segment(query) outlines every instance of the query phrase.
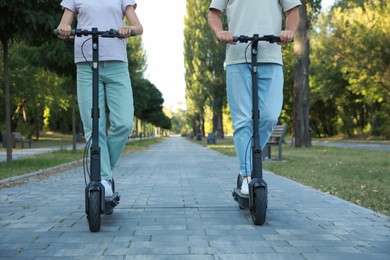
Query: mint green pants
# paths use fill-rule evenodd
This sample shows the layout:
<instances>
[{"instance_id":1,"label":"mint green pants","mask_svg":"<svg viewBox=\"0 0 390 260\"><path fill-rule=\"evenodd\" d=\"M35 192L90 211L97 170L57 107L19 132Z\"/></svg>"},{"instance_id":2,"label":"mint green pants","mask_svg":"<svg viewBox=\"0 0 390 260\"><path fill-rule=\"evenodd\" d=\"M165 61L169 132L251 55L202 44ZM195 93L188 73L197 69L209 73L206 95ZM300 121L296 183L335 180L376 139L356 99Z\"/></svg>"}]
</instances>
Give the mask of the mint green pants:
<instances>
[{"instance_id":1,"label":"mint green pants","mask_svg":"<svg viewBox=\"0 0 390 260\"><path fill-rule=\"evenodd\" d=\"M99 127L99 144L101 151L101 178L108 180L112 179L112 170L120 157L133 126L133 119L134 113L132 87L127 63L118 61L104 61L99 63L99 106L100 110ZM77 63L77 91L78 103L86 140L90 139L92 131L92 120L91 116L92 100L92 71L89 63Z\"/></svg>"}]
</instances>

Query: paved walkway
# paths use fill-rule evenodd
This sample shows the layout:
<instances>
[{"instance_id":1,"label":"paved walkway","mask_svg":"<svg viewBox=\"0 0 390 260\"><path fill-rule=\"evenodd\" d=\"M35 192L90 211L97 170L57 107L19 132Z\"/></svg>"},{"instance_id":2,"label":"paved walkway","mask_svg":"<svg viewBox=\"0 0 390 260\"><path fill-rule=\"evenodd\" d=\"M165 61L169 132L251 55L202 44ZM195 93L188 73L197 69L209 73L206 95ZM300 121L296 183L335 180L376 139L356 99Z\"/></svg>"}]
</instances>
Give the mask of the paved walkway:
<instances>
[{"instance_id":1,"label":"paved walkway","mask_svg":"<svg viewBox=\"0 0 390 260\"><path fill-rule=\"evenodd\" d=\"M231 196L231 189L235 186L237 171L236 158L228 157L178 137L170 137L161 143L153 145L149 149L122 157L115 172L117 190L121 193L121 202L112 215L103 216L101 231L97 233L89 232L84 210L84 184L81 166L46 178L31 178L28 183L0 190L0 258L27 259L170 259L316 259L365 259L390 259L390 218L384 216L270 173L264 174L269 187L269 204L266 223L262 226L253 226L248 210L240 210Z\"/></svg>"}]
</instances>

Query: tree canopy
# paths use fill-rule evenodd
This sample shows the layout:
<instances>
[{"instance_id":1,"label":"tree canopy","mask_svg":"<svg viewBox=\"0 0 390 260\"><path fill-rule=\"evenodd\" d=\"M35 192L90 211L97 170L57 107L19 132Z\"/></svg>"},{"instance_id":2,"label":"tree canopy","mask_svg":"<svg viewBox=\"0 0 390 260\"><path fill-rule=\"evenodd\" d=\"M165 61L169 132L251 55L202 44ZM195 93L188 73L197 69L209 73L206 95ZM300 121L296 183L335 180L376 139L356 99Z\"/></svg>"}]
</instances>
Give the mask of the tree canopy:
<instances>
[{"instance_id":1,"label":"tree canopy","mask_svg":"<svg viewBox=\"0 0 390 260\"><path fill-rule=\"evenodd\" d=\"M60 6L60 1L46 0L29 1L23 0L16 0L12 1L0 0L0 35L2 56L0 67L3 71L0 80L4 86L4 92L0 92L5 104L0 108L2 121L6 124L0 124L1 133L6 129L5 135L1 135L3 140L11 140L11 131L17 130L29 135L34 131L38 133L45 128L69 132L70 126L78 123L71 117L70 104L74 97L75 83L75 67L73 57L73 40L60 40L52 36L53 29L57 27L62 15L62 10ZM133 92L142 94L134 97L135 107L147 110L149 115L148 119L151 124L156 123L159 127L170 128L170 119L162 112L163 96L156 87L147 83L145 92L134 91L138 86L137 80L143 77L146 66L146 56L142 47L142 37L134 37L129 40L128 48L129 58L129 70L132 78ZM12 146L8 145L7 150L7 160L12 160ZM144 93L148 93L149 101L144 103ZM152 102L159 102L152 108L150 107ZM144 111L139 113L148 114ZM144 106L137 103L146 104Z\"/></svg>"}]
</instances>

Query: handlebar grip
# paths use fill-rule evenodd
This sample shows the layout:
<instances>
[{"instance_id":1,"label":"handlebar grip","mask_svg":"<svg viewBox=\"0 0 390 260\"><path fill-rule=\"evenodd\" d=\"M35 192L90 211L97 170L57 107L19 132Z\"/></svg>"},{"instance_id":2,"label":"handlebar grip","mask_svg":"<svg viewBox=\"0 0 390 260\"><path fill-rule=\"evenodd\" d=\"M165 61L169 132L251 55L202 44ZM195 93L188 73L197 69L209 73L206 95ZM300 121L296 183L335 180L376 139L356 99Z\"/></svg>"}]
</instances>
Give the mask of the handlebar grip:
<instances>
[{"instance_id":1,"label":"handlebar grip","mask_svg":"<svg viewBox=\"0 0 390 260\"><path fill-rule=\"evenodd\" d=\"M120 35L119 30L112 29L108 31L107 32L102 34L102 37L113 37L124 38L124 37ZM130 35L130 37L137 36L137 34L135 30L131 30Z\"/></svg>"},{"instance_id":2,"label":"handlebar grip","mask_svg":"<svg viewBox=\"0 0 390 260\"><path fill-rule=\"evenodd\" d=\"M233 42L237 42L246 43L253 40L253 38L248 36L242 35L238 36L233 36Z\"/></svg>"},{"instance_id":3,"label":"handlebar grip","mask_svg":"<svg viewBox=\"0 0 390 260\"><path fill-rule=\"evenodd\" d=\"M54 29L53 32L53 36L54 36L58 37L60 34L58 29ZM70 35L73 36L76 34L76 30L74 29L72 29Z\"/></svg>"},{"instance_id":4,"label":"handlebar grip","mask_svg":"<svg viewBox=\"0 0 390 260\"><path fill-rule=\"evenodd\" d=\"M269 39L267 39L268 42L273 43L277 43L281 42L281 40L279 36L275 36L271 35L270 36L266 36L264 37L269 37Z\"/></svg>"}]
</instances>

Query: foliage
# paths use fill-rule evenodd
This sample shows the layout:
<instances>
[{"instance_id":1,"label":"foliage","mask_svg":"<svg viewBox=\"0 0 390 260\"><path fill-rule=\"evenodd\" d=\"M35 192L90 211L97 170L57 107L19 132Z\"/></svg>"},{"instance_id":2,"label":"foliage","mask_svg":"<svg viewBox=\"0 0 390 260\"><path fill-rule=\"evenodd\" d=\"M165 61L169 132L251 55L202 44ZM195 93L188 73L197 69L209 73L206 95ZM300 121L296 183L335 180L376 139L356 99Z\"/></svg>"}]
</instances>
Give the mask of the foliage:
<instances>
[{"instance_id":1,"label":"foliage","mask_svg":"<svg viewBox=\"0 0 390 260\"><path fill-rule=\"evenodd\" d=\"M133 76L139 76L143 74L146 70L147 66L147 58L144 50L142 44L142 37L130 37L127 44L128 61L129 71L132 77Z\"/></svg>"},{"instance_id":2,"label":"foliage","mask_svg":"<svg viewBox=\"0 0 390 260\"><path fill-rule=\"evenodd\" d=\"M142 47L142 37L130 37L127 46L129 70L132 78L132 82L135 116L140 119L152 124L157 127L160 127L164 129L171 129L171 124L170 119L164 114L162 105L164 101L162 94L148 79L143 78L143 73L145 72L147 64L146 55Z\"/></svg>"},{"instance_id":3,"label":"foliage","mask_svg":"<svg viewBox=\"0 0 390 260\"><path fill-rule=\"evenodd\" d=\"M37 0L33 1L25 0L15 0L11 1L7 0L0 0L0 22L1 40L27 40L35 44L45 42L51 35L51 33L59 18L60 10L59 5L60 1L46 0Z\"/></svg>"},{"instance_id":4,"label":"foliage","mask_svg":"<svg viewBox=\"0 0 390 260\"><path fill-rule=\"evenodd\" d=\"M362 5L348 5L349 8L343 9L339 7L332 10L328 15L321 18L313 44L312 63L312 77L311 75L313 97L312 104L316 116L312 119L319 128L314 128L317 135L331 135L341 132L351 136L358 134L363 135L370 135L390 137L390 107L389 103L390 93L390 48L388 44L390 37L390 18L382 13L389 13L390 6L378 0L372 0Z\"/></svg>"},{"instance_id":5,"label":"foliage","mask_svg":"<svg viewBox=\"0 0 390 260\"><path fill-rule=\"evenodd\" d=\"M207 98L206 87L207 87L205 73L206 75L206 65L204 62L205 49L202 43L203 32L206 30L205 11L207 7L206 1L188 1L186 6L187 12L184 22L185 23L184 36L184 61L186 72L185 71L186 87L186 102L188 110L188 115L191 119L194 133L204 133L203 126L204 128L204 112Z\"/></svg>"},{"instance_id":6,"label":"foliage","mask_svg":"<svg viewBox=\"0 0 390 260\"><path fill-rule=\"evenodd\" d=\"M56 130L69 131L70 120L71 116L69 109L70 107L70 93L66 91L69 84L69 77L59 77L54 73L45 68L32 66L30 59L25 58L30 56L24 54L30 52L35 53L35 48L28 46L23 42L12 44L10 51L10 66L15 69L11 70L10 79L12 90L11 96L12 118L12 129L19 129L19 131L24 132L29 136L34 132L41 130L44 123L44 112L46 111L47 126L51 126L50 130ZM20 120L20 115L23 115L23 120ZM64 124L61 128L58 126ZM25 131L20 130L25 128Z\"/></svg>"},{"instance_id":7,"label":"foliage","mask_svg":"<svg viewBox=\"0 0 390 260\"><path fill-rule=\"evenodd\" d=\"M170 116L172 124L172 128L171 130L175 133L180 133L184 135L190 132L191 132L190 127L187 121L186 112L186 111L182 109L178 109L177 111L173 111L169 112L172 114Z\"/></svg>"},{"instance_id":8,"label":"foliage","mask_svg":"<svg viewBox=\"0 0 390 260\"><path fill-rule=\"evenodd\" d=\"M49 129L65 132L69 132L72 123L70 107L71 96L75 89L75 67L73 55L73 39L60 40L52 36L52 31L57 25L60 20L62 13L60 6L60 1L45 0L31 1L18 0L13 2L0 0L0 10L1 16L0 20L1 36L2 40L6 38L10 43L10 83L12 91L10 97L10 107L12 122L12 131L18 130L30 136L34 132L39 133L45 126ZM155 98L146 102L142 91L134 91L140 94L134 98L135 107L142 107L149 110L148 120L164 128L170 128L170 121L162 112L162 94L153 86L147 84L149 96ZM141 77L146 68L146 56L142 48L142 37L131 37L127 46L130 74L133 80L133 89L137 87L137 78ZM143 104L147 106L154 101L158 102L155 108L143 107ZM1 106L0 111L5 107ZM0 90L0 95L4 94ZM2 116L6 114L1 112Z\"/></svg>"},{"instance_id":9,"label":"foliage","mask_svg":"<svg viewBox=\"0 0 390 260\"><path fill-rule=\"evenodd\" d=\"M8 62L9 46L11 41L15 41L23 39L35 44L45 42L54 25L57 14L53 5L59 4L55 1L47 0L27 1L29 0L18 0L12 1L0 0L0 38L2 45L3 54L4 88L5 118L6 132L6 139L11 141L11 106L10 95L9 72ZM7 147L7 162L12 161L12 148L9 141Z\"/></svg>"},{"instance_id":10,"label":"foliage","mask_svg":"<svg viewBox=\"0 0 390 260\"><path fill-rule=\"evenodd\" d=\"M193 128L193 132L205 134L205 115L208 106L212 112L212 131L218 133L218 137L223 138L224 136L223 112L227 104L226 95L224 63L225 55L225 46L219 44L209 27L207 19L210 1L204 0L198 0L196 1L187 1L187 13L185 19L185 40L184 44L185 48L186 85L186 99L189 117L192 119Z\"/></svg>"},{"instance_id":11,"label":"foliage","mask_svg":"<svg viewBox=\"0 0 390 260\"><path fill-rule=\"evenodd\" d=\"M143 78L137 77L132 78L133 88L134 104L135 112L135 116L140 119L145 121L151 123L156 126L165 129L171 129L171 124L170 119L164 114L162 105L164 100L160 91L148 80Z\"/></svg>"}]
</instances>

